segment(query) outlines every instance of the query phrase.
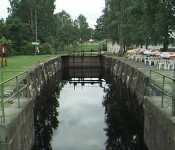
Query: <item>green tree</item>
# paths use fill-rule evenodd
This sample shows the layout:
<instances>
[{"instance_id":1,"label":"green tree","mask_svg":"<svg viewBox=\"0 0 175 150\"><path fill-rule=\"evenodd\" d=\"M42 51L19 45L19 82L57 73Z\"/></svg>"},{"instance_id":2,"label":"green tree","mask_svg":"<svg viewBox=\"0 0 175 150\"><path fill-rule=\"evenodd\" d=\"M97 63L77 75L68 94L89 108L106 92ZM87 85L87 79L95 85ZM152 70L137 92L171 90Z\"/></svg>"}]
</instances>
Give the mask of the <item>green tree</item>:
<instances>
[{"instance_id":1,"label":"green tree","mask_svg":"<svg viewBox=\"0 0 175 150\"><path fill-rule=\"evenodd\" d=\"M117 0L110 0L108 3L108 7L106 8L105 15L105 27L107 30L108 34L107 34L112 40L116 41L120 44L122 52L124 52L125 51L127 47L129 47L133 45L142 46L144 45L148 46L148 44L163 44L164 50L168 49L169 42L171 38L170 34L172 33L174 29L175 11L175 2L172 0L121 0L123 1Z\"/></svg>"},{"instance_id":2,"label":"green tree","mask_svg":"<svg viewBox=\"0 0 175 150\"><path fill-rule=\"evenodd\" d=\"M155 37L159 37L160 42L163 43L163 48L165 51L168 50L168 46L170 41L170 32L171 34L174 29L175 25L175 12L174 7L175 9L174 1L170 0L162 0L164 1L160 1L158 7L159 5L159 8L156 14L155 21L156 19L155 24L155 31L157 36Z\"/></svg>"},{"instance_id":3,"label":"green tree","mask_svg":"<svg viewBox=\"0 0 175 150\"><path fill-rule=\"evenodd\" d=\"M40 41L45 42L47 41L49 36L51 36L54 31L53 28L54 11L55 7L55 0L15 0L10 0L10 6L11 4L10 12L11 12L10 16L19 18L23 23L27 24L33 34L33 37L31 37L34 41L35 27L36 27L35 25L37 21L38 27L38 36Z\"/></svg>"},{"instance_id":4,"label":"green tree","mask_svg":"<svg viewBox=\"0 0 175 150\"><path fill-rule=\"evenodd\" d=\"M94 33L94 38L98 40L104 40L102 39L106 38L105 22L105 20L104 15L101 16L101 17L97 19Z\"/></svg>"},{"instance_id":5,"label":"green tree","mask_svg":"<svg viewBox=\"0 0 175 150\"><path fill-rule=\"evenodd\" d=\"M55 28L56 26L55 35L55 39L56 37L55 43L55 47L60 49L61 47L63 51L65 49L63 48L70 46L70 45L74 45L78 40L79 36L77 24L73 21L68 13L64 11L61 12L56 14L55 15Z\"/></svg>"},{"instance_id":6,"label":"green tree","mask_svg":"<svg viewBox=\"0 0 175 150\"><path fill-rule=\"evenodd\" d=\"M79 15L76 21L79 29L79 35L81 42L84 42L90 39L91 37L91 31L87 22L87 20L85 16L81 15Z\"/></svg>"},{"instance_id":7,"label":"green tree","mask_svg":"<svg viewBox=\"0 0 175 150\"><path fill-rule=\"evenodd\" d=\"M31 33L29 29L29 26L21 21L19 18L13 17L9 17L6 22L6 31L5 36L9 38L7 39L10 39L12 43L11 42L12 46L11 44L13 50L17 52L18 54L22 54L26 53L24 51L24 47L26 43L30 41L31 42L32 42L30 38L31 37ZM30 52L31 54L31 49Z\"/></svg>"}]
</instances>

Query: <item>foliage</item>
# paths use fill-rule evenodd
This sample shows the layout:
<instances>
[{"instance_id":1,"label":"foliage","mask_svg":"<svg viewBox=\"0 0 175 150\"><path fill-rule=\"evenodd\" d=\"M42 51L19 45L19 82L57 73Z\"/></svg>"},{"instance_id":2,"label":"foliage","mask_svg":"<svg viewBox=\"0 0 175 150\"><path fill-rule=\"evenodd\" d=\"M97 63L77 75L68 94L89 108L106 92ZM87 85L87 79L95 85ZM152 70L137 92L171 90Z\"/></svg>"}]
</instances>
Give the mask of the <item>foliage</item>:
<instances>
[{"instance_id":1,"label":"foliage","mask_svg":"<svg viewBox=\"0 0 175 150\"><path fill-rule=\"evenodd\" d=\"M3 35L1 39L0 37L0 44L2 44L3 46L3 44L7 45L11 43L11 41L7 39L6 39Z\"/></svg>"},{"instance_id":2,"label":"foliage","mask_svg":"<svg viewBox=\"0 0 175 150\"><path fill-rule=\"evenodd\" d=\"M55 25L56 29L55 36L55 48L58 49L64 50L67 46L75 44L78 40L78 29L76 25L74 23L69 14L64 11L61 12L56 14L55 15Z\"/></svg>"},{"instance_id":3,"label":"foliage","mask_svg":"<svg viewBox=\"0 0 175 150\"><path fill-rule=\"evenodd\" d=\"M85 16L81 15L74 21L68 13L64 11L54 14L55 6L55 0L9 0L10 6L9 10L10 14L6 20L0 20L0 38L4 37L11 41L10 48L9 52L13 55L24 54L32 54L34 47L30 44L35 41L40 43L41 54L49 54L58 52L67 48L76 46L80 41L81 38L82 42L87 41L92 37L93 31L89 26L87 22Z\"/></svg>"},{"instance_id":4,"label":"foliage","mask_svg":"<svg viewBox=\"0 0 175 150\"><path fill-rule=\"evenodd\" d=\"M54 54L54 50L52 46L50 45L52 44L47 43L43 43L40 47L40 54Z\"/></svg>"},{"instance_id":5,"label":"foliage","mask_svg":"<svg viewBox=\"0 0 175 150\"><path fill-rule=\"evenodd\" d=\"M97 19L96 23L98 24L95 26L94 37L96 40L102 40L106 37L105 24L105 17L103 14L101 17Z\"/></svg>"},{"instance_id":6,"label":"foliage","mask_svg":"<svg viewBox=\"0 0 175 150\"><path fill-rule=\"evenodd\" d=\"M163 44L166 51L168 49L168 45L171 40L171 36L170 35L175 28L174 19L175 21L175 2L172 0L121 0L123 1L117 0L107 0L107 6L105 12L104 18L105 22L103 23L108 34L108 37L115 41L116 41L120 44L122 48L122 53L128 47L132 45L136 45L136 46L140 45L141 47L144 45L148 46L150 44Z\"/></svg>"},{"instance_id":7,"label":"foliage","mask_svg":"<svg viewBox=\"0 0 175 150\"><path fill-rule=\"evenodd\" d=\"M86 19L85 16L81 15L80 14L75 22L75 25L76 23L79 30L79 36L80 42L84 42L91 38L92 29L90 29Z\"/></svg>"}]
</instances>

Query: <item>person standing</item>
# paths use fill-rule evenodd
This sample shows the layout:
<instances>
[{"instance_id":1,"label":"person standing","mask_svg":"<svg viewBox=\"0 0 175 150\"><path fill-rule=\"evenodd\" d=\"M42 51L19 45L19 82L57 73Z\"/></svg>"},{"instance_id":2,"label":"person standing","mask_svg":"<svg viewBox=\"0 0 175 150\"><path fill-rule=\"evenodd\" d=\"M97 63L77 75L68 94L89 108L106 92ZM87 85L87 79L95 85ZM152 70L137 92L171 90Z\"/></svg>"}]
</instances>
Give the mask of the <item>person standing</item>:
<instances>
[{"instance_id":1,"label":"person standing","mask_svg":"<svg viewBox=\"0 0 175 150\"><path fill-rule=\"evenodd\" d=\"M7 47L4 43L2 46L1 44L1 67L4 67L4 65L7 66L7 57L6 59L7 55Z\"/></svg>"}]
</instances>

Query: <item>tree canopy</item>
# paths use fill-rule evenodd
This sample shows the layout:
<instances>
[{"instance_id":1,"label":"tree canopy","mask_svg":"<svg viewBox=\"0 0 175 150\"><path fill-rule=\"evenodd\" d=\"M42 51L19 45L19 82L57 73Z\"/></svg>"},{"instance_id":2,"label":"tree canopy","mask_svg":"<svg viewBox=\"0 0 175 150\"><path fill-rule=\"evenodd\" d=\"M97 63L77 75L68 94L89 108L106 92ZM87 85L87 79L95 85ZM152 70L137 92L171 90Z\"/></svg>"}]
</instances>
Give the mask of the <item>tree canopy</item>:
<instances>
[{"instance_id":1,"label":"tree canopy","mask_svg":"<svg viewBox=\"0 0 175 150\"><path fill-rule=\"evenodd\" d=\"M168 46L171 41L171 34L175 29L175 1L173 0L118 0L107 0L107 6L104 14L105 18L105 23L104 23L107 33L108 37L114 41L117 41L122 47L124 51L128 46L137 45L143 46L144 45L148 46L150 44L163 44L164 51L168 49Z\"/></svg>"},{"instance_id":2,"label":"tree canopy","mask_svg":"<svg viewBox=\"0 0 175 150\"><path fill-rule=\"evenodd\" d=\"M8 9L9 15L6 20L0 20L0 39L3 37L10 40L11 42L10 46L14 54L28 54L32 53L33 45L32 47L32 42L39 42L40 44L41 52L45 53L49 53L52 51L64 50L65 47L72 45L76 45L80 40L85 41L89 40L91 37L91 29L90 29L85 16L81 15L74 21L68 13L64 11L54 14L55 6L55 0L9 0L10 4L10 8Z\"/></svg>"}]
</instances>

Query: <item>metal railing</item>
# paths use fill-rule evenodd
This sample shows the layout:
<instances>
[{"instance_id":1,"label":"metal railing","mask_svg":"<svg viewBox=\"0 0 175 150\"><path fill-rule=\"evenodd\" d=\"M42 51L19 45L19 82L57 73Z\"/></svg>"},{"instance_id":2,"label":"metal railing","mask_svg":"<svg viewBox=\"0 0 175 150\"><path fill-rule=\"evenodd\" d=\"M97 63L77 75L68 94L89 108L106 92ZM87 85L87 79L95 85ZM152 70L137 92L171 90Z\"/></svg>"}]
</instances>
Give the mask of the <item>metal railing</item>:
<instances>
[{"instance_id":1,"label":"metal railing","mask_svg":"<svg viewBox=\"0 0 175 150\"><path fill-rule=\"evenodd\" d=\"M10 107L9 105L16 104L17 104L16 108L21 108L21 98L23 91L28 87L26 79L27 72L21 72L5 81L2 80L3 78L3 74L9 72L7 73L11 72L11 71L3 72L1 71L1 81L4 81L0 83L0 87L1 93L0 91L1 105L1 116L0 114L1 121L0 119L1 124L5 124L6 123L6 119L5 108ZM12 71L14 73L16 71Z\"/></svg>"},{"instance_id":2,"label":"metal railing","mask_svg":"<svg viewBox=\"0 0 175 150\"><path fill-rule=\"evenodd\" d=\"M171 99L172 105L171 104L172 111L172 115L175 116L175 93L174 95L175 91L175 79L173 78L156 71L152 70L150 70L149 75L152 86L154 86L161 94L161 107L164 108L164 104L165 96L169 97ZM171 88L166 88L166 85L169 85L167 86L172 88L170 89Z\"/></svg>"},{"instance_id":3,"label":"metal railing","mask_svg":"<svg viewBox=\"0 0 175 150\"><path fill-rule=\"evenodd\" d=\"M64 51L60 51L59 54L75 56L98 56L103 54L107 51L102 51L101 49L97 50L90 49L92 50L83 50L79 51L71 50Z\"/></svg>"}]
</instances>

